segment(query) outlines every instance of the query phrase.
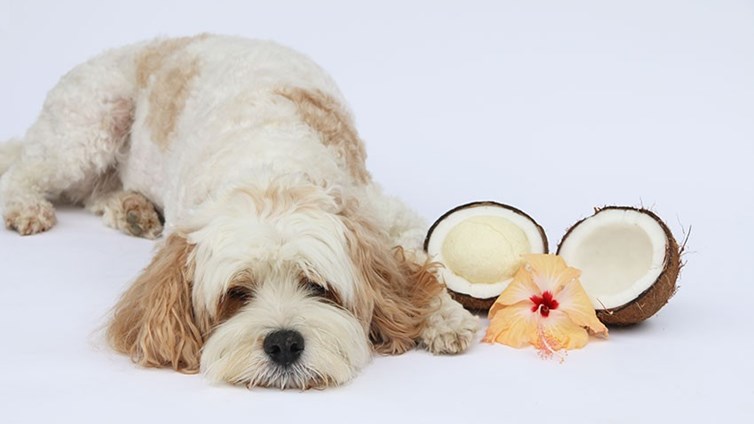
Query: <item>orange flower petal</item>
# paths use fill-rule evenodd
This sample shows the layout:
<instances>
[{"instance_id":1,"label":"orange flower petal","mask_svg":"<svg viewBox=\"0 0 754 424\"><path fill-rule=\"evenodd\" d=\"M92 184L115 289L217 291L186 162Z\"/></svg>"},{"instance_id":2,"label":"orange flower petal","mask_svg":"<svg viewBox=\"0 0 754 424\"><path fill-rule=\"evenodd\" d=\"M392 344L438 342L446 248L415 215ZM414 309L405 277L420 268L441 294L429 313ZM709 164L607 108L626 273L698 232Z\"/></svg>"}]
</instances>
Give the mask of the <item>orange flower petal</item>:
<instances>
[{"instance_id":1,"label":"orange flower petal","mask_svg":"<svg viewBox=\"0 0 754 424\"><path fill-rule=\"evenodd\" d=\"M523 347L533 342L536 337L537 331L537 324L535 315L526 304L521 304L510 306L502 306L495 314L490 316L490 324L482 341L489 343L499 343L518 348Z\"/></svg>"},{"instance_id":2,"label":"orange flower petal","mask_svg":"<svg viewBox=\"0 0 754 424\"><path fill-rule=\"evenodd\" d=\"M547 291L556 294L564 285L580 276L581 272L577 269L568 267L562 257L556 255L538 254L524 255L525 264L524 267L529 267L534 283L539 287L542 292Z\"/></svg>"},{"instance_id":3,"label":"orange flower petal","mask_svg":"<svg viewBox=\"0 0 754 424\"><path fill-rule=\"evenodd\" d=\"M566 314L576 324L587 329L592 333L598 336L607 337L608 333L608 329L599 320L596 316L592 303L578 280L575 280L570 283L566 284L557 296L559 303L559 309Z\"/></svg>"},{"instance_id":4,"label":"orange flower petal","mask_svg":"<svg viewBox=\"0 0 754 424\"><path fill-rule=\"evenodd\" d=\"M493 309L497 305L513 305L523 301L529 301L530 298L541 293L539 289L533 281L530 274L522 266L516 273L509 284L500 295L493 306Z\"/></svg>"},{"instance_id":5,"label":"orange flower petal","mask_svg":"<svg viewBox=\"0 0 754 424\"><path fill-rule=\"evenodd\" d=\"M577 349L586 345L588 341L589 336L586 330L572 321L567 314L559 310L555 310L550 312L549 316L540 320L541 330L547 342L552 350L569 349ZM539 344L535 344L539 348L543 348ZM541 337L539 342L541 344Z\"/></svg>"}]
</instances>

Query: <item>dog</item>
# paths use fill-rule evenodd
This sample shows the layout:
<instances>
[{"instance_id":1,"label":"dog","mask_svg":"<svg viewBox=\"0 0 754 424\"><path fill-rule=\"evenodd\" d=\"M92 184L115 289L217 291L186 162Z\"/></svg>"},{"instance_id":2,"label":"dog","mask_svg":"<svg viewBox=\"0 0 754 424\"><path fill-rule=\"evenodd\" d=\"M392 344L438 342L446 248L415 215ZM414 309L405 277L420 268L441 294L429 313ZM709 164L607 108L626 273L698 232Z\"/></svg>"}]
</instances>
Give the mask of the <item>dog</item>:
<instances>
[{"instance_id":1,"label":"dog","mask_svg":"<svg viewBox=\"0 0 754 424\"><path fill-rule=\"evenodd\" d=\"M450 298L421 246L426 229L422 220L399 200L384 194L365 167L366 152L345 102L334 81L306 56L272 42L205 34L192 37L159 39L110 50L72 69L49 93L40 116L23 137L0 145L0 197L6 227L26 236L49 230L56 222L53 200L75 203L103 217L104 224L133 236L155 239L164 233L152 260L115 305L106 331L110 346L144 367L169 367L185 373L202 372L209 380L251 387L324 388L348 382L377 354L399 354L420 346L435 354L456 354L467 350L478 329L478 319Z\"/></svg>"}]
</instances>

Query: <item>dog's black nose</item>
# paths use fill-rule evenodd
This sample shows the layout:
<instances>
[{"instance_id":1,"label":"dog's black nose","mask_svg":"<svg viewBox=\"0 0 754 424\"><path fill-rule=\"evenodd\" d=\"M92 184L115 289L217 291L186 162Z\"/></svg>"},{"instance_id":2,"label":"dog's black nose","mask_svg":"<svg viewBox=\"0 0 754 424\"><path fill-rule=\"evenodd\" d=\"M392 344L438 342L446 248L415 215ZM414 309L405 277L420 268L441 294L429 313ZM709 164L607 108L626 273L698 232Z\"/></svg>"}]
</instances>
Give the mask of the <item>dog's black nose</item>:
<instances>
[{"instance_id":1,"label":"dog's black nose","mask_svg":"<svg viewBox=\"0 0 754 424\"><path fill-rule=\"evenodd\" d=\"M283 366L287 366L297 361L304 350L305 345L303 336L299 332L291 330L279 330L269 333L265 338L263 344L263 349L273 362Z\"/></svg>"}]
</instances>

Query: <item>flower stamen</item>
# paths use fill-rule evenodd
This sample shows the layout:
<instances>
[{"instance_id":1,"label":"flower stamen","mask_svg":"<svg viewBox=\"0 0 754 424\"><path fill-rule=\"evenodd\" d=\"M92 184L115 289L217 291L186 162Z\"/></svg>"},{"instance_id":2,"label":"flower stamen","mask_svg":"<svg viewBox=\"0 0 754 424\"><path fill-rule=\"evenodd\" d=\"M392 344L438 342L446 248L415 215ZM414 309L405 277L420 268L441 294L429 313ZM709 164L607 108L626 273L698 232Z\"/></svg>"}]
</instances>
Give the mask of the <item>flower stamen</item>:
<instances>
[{"instance_id":1,"label":"flower stamen","mask_svg":"<svg viewBox=\"0 0 754 424\"><path fill-rule=\"evenodd\" d=\"M546 333L541 323L537 327L538 342L535 346L538 350L539 356L543 359L549 359L554 356L559 359L559 363L564 363L567 352L560 353L561 347L556 350L552 344L558 344L557 341Z\"/></svg>"}]
</instances>

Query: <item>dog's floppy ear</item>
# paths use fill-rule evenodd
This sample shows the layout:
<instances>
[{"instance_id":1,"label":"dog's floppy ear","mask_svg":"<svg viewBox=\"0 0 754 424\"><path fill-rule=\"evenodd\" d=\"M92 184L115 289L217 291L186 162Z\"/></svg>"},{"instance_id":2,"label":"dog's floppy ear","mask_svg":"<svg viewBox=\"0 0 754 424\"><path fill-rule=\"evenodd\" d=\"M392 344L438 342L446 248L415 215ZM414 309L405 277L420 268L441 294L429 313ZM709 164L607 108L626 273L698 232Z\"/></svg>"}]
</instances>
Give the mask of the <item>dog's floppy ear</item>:
<instances>
[{"instance_id":1,"label":"dog's floppy ear","mask_svg":"<svg viewBox=\"0 0 754 424\"><path fill-rule=\"evenodd\" d=\"M345 221L348 230L347 237L352 259L363 283L361 287L365 292L360 295L362 305L358 309L357 315L368 315L364 319L368 319L370 339L376 352L386 354L399 354L415 347L428 317L438 305L434 300L439 296L443 288L432 272L432 264L419 265L407 258L408 252L404 252L402 248L391 245L389 237L372 223L351 213Z\"/></svg>"},{"instance_id":2,"label":"dog's floppy ear","mask_svg":"<svg viewBox=\"0 0 754 424\"><path fill-rule=\"evenodd\" d=\"M199 368L200 352L208 325L198 325L194 316L191 299L191 282L193 271L193 264L189 263L192 249L184 237L172 233L155 255L150 264L123 295L115 307L108 331L108 338L111 345L116 351L129 355L134 362L146 367L164 367L169 366L178 371L189 373L197 372Z\"/></svg>"}]
</instances>

